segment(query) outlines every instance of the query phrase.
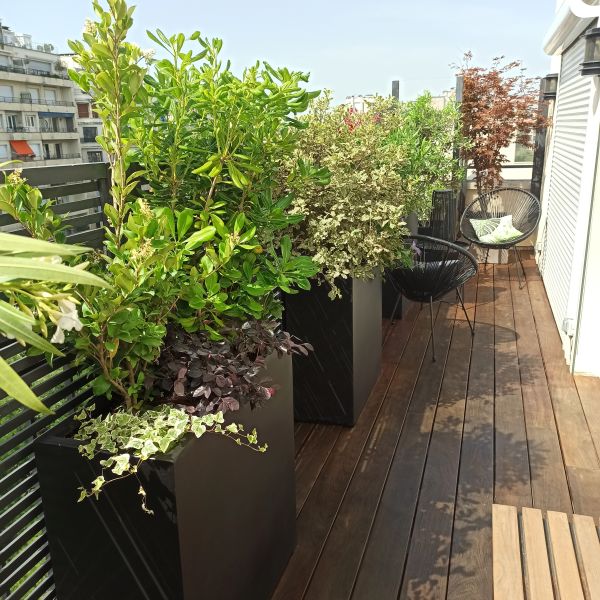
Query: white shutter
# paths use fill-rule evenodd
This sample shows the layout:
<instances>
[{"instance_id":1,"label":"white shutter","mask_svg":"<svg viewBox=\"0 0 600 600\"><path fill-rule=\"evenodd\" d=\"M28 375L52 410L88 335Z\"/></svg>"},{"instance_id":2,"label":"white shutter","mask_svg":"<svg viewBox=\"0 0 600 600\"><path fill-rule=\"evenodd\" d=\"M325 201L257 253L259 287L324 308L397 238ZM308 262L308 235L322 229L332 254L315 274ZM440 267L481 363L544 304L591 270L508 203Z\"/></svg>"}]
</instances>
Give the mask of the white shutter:
<instances>
[{"instance_id":1,"label":"white shutter","mask_svg":"<svg viewBox=\"0 0 600 600\"><path fill-rule=\"evenodd\" d=\"M548 296L558 327L561 328L565 319L578 316L569 314L569 300L572 275L580 258L576 249L580 244L578 238L578 222L582 185L582 175L588 130L593 77L581 75L580 70L584 55L585 40L581 38L573 44L562 56L558 93L553 125L553 148L549 176L547 219L542 240L540 267ZM578 285L576 279L573 284Z\"/></svg>"}]
</instances>

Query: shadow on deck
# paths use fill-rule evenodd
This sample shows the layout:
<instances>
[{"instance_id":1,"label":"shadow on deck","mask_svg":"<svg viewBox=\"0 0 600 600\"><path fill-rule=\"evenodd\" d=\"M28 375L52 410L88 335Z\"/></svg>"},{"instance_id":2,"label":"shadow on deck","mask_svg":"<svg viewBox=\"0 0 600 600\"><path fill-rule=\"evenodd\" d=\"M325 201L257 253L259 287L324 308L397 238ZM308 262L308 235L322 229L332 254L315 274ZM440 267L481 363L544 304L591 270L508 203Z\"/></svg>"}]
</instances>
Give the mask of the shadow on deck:
<instances>
[{"instance_id":1,"label":"shadow on deck","mask_svg":"<svg viewBox=\"0 0 600 600\"><path fill-rule=\"evenodd\" d=\"M465 302L476 332L472 338L462 310L445 303L436 306L436 363L431 363L429 311L410 310L403 320L385 328L384 362L379 380L357 425L351 429L325 425L296 424L296 457L298 545L274 596L278 600L336 600L340 599L385 600L394 598L483 600L492 599L492 503L531 507L600 517L600 379L571 376L565 363L557 330L536 265L531 258L525 262L527 285L519 289L514 265L490 265L465 287Z\"/></svg>"}]
</instances>

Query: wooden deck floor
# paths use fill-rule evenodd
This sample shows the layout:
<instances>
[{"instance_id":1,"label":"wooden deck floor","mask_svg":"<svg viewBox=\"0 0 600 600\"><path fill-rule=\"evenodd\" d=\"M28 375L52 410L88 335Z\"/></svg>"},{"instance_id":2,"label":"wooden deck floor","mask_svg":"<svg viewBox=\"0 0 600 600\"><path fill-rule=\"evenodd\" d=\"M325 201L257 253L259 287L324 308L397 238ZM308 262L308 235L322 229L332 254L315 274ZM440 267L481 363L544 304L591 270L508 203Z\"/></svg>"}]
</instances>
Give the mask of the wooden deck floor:
<instances>
[{"instance_id":1,"label":"wooden deck floor","mask_svg":"<svg viewBox=\"0 0 600 600\"><path fill-rule=\"evenodd\" d=\"M297 423L297 547L274 595L275 600L346 600L384 600L396 598L482 600L492 599L492 503L522 506L600 517L600 379L573 378L565 365L558 335L543 286L532 259L526 261L527 285L519 290L514 264L490 266L465 288L467 308L476 325L473 339L462 312L452 305L438 304L436 320L437 362L431 363L428 311L413 310L387 331L381 376L357 425L353 429Z\"/></svg>"}]
</instances>

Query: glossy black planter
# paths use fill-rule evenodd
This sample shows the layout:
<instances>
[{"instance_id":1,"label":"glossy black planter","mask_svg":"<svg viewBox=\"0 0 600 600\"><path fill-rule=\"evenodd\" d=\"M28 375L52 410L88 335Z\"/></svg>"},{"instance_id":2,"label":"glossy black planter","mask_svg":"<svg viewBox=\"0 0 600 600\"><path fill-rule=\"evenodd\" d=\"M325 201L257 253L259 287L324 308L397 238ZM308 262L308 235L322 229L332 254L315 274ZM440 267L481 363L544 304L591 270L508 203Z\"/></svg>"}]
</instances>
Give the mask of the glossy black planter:
<instances>
[{"instance_id":1,"label":"glossy black planter","mask_svg":"<svg viewBox=\"0 0 600 600\"><path fill-rule=\"evenodd\" d=\"M329 300L327 285L313 285L312 290L294 295L287 295L285 301L285 328L303 341L313 344L315 351L307 357L294 356L294 413L296 420L339 424L349 426L354 425L366 402L379 374L381 362L382 329L381 322L382 314L381 281L379 277L370 281L343 279L339 286L342 291L342 299Z\"/></svg>"},{"instance_id":2,"label":"glossy black planter","mask_svg":"<svg viewBox=\"0 0 600 600\"><path fill-rule=\"evenodd\" d=\"M207 435L200 439L191 438L160 459L149 461L140 474L148 493L148 503L156 514L150 517L141 511L135 482L128 479L109 485L99 499L76 504L77 486L91 482L95 475L93 464L79 456L74 439L54 436L43 437L37 444L35 452L58 600L134 600L269 599L294 549L295 540L294 442L291 358L268 360L268 375L280 388L267 407L253 411L247 408L232 414L232 420L258 430L260 441L270 444L266 454L254 452L218 435Z\"/></svg>"}]
</instances>

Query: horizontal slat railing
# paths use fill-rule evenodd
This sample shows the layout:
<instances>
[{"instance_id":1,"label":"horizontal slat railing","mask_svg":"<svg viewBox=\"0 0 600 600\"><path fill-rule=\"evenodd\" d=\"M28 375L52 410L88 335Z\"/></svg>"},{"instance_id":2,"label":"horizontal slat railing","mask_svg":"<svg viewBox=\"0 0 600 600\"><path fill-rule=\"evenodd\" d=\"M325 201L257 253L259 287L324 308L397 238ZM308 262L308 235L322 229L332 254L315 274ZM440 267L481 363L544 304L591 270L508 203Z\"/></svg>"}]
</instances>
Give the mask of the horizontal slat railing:
<instances>
[{"instance_id":1,"label":"horizontal slat railing","mask_svg":"<svg viewBox=\"0 0 600 600\"><path fill-rule=\"evenodd\" d=\"M43 356L28 355L22 346L13 340L0 338L0 356L11 363L13 367L55 413L50 415L41 415L34 413L0 391L0 600L6 600L55 598L54 588L33 450L33 444L38 436L54 428L93 396L90 384L93 374L90 369L73 365L71 357L56 357L49 365ZM105 163L93 163L50 167L24 168L22 175L30 184L40 188L44 198L56 199L55 211L65 217L67 241L100 248L104 235L102 205L109 201L109 170ZM19 227L9 215L0 212L0 230L18 232Z\"/></svg>"}]
</instances>

